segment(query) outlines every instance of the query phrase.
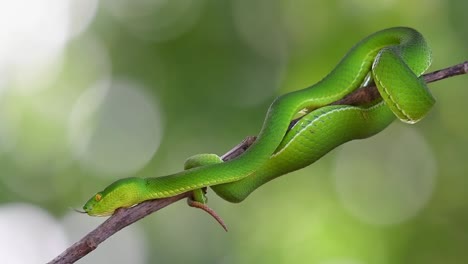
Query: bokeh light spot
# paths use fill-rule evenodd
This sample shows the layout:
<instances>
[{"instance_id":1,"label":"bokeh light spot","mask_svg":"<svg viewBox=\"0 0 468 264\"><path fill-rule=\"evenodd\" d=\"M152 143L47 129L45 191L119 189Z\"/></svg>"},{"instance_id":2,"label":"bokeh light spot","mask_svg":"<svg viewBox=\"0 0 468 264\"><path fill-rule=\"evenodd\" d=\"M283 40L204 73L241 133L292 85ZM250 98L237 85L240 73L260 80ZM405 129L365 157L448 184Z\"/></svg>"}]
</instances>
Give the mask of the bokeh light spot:
<instances>
[{"instance_id":1,"label":"bokeh light spot","mask_svg":"<svg viewBox=\"0 0 468 264\"><path fill-rule=\"evenodd\" d=\"M339 198L347 210L356 217L367 223L378 225L387 225L396 224L414 217L427 203L431 196L435 184L436 168L436 161L431 149L420 134L412 127L394 124L377 136L369 139L349 143L341 147L336 160L334 174L335 185Z\"/></svg>"},{"instance_id":2,"label":"bokeh light spot","mask_svg":"<svg viewBox=\"0 0 468 264\"><path fill-rule=\"evenodd\" d=\"M0 207L0 248L1 262L10 264L39 263L44 263L51 260L62 251L69 243L63 230L61 225L45 211L31 205L23 204L5 204Z\"/></svg>"},{"instance_id":3,"label":"bokeh light spot","mask_svg":"<svg viewBox=\"0 0 468 264\"><path fill-rule=\"evenodd\" d=\"M98 0L69 0L70 2L69 13L70 11L70 19L69 30L70 36L76 36L86 30L96 14L98 5Z\"/></svg>"},{"instance_id":4,"label":"bokeh light spot","mask_svg":"<svg viewBox=\"0 0 468 264\"><path fill-rule=\"evenodd\" d=\"M178 37L192 28L199 17L204 5L204 0L157 0L153 1L143 0L103 0L103 5L110 13L136 36L144 40L148 40L156 42L161 42L173 39Z\"/></svg>"},{"instance_id":5,"label":"bokeh light spot","mask_svg":"<svg viewBox=\"0 0 468 264\"><path fill-rule=\"evenodd\" d=\"M143 233L140 229L138 224L134 224L121 230L103 243L99 245L98 249L87 255L82 259L83 263L101 263L124 264L132 263L133 264L140 264L147 263L147 250L145 238ZM99 217L92 217L74 212L71 212L66 215L62 221L65 230L71 241L77 241L104 221L106 219Z\"/></svg>"},{"instance_id":6,"label":"bokeh light spot","mask_svg":"<svg viewBox=\"0 0 468 264\"><path fill-rule=\"evenodd\" d=\"M251 48L259 54L276 62L279 61L287 61L289 54L287 39L287 35L281 20L280 19L280 8L276 2L265 0L256 1L242 0L233 1L233 15L234 23L239 34L243 41Z\"/></svg>"},{"instance_id":7,"label":"bokeh light spot","mask_svg":"<svg viewBox=\"0 0 468 264\"><path fill-rule=\"evenodd\" d=\"M142 168L151 158L157 149L160 143L162 131L160 113L154 99L144 93L144 88L139 84L126 80L115 80L110 83L106 81L100 82L83 93L75 105L70 118L69 129L69 141L74 155L86 168L112 176L126 174L131 174Z\"/></svg>"},{"instance_id":8,"label":"bokeh light spot","mask_svg":"<svg viewBox=\"0 0 468 264\"><path fill-rule=\"evenodd\" d=\"M0 70L4 67L8 69L7 76L8 74L7 82L21 91L29 93L43 87L56 77L61 59L61 54L68 38L68 1L58 0L40 0L34 1L19 0L15 1L0 1ZM39 81L42 85L38 85Z\"/></svg>"}]
</instances>

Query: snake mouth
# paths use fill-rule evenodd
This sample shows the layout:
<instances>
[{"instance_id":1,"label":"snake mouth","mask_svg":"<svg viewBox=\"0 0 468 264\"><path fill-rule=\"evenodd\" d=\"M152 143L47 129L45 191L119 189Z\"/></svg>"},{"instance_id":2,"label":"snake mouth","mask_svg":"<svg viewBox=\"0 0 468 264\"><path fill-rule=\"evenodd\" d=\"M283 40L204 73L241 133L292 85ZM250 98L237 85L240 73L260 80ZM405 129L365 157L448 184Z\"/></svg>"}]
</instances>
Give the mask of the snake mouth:
<instances>
[{"instance_id":1,"label":"snake mouth","mask_svg":"<svg viewBox=\"0 0 468 264\"><path fill-rule=\"evenodd\" d=\"M71 207L70 208L70 209L78 213L83 214L87 214L87 212L83 210L84 211Z\"/></svg>"},{"instance_id":2,"label":"snake mouth","mask_svg":"<svg viewBox=\"0 0 468 264\"><path fill-rule=\"evenodd\" d=\"M100 217L109 216L113 214L113 212L97 213L92 213L91 210L93 208L86 208L85 210L81 210L71 207L70 208L70 209L78 213L83 214L88 214L89 216L93 216Z\"/></svg>"}]
</instances>

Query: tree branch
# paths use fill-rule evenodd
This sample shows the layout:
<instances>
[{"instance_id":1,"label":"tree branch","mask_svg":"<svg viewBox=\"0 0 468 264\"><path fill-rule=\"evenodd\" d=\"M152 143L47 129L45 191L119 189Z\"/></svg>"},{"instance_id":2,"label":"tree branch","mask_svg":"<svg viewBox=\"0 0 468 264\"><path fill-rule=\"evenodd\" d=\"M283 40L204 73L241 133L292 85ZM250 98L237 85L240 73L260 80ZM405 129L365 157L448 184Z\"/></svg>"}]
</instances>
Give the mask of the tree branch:
<instances>
[{"instance_id":1,"label":"tree branch","mask_svg":"<svg viewBox=\"0 0 468 264\"><path fill-rule=\"evenodd\" d=\"M97 248L99 244L123 228L149 215L150 214L184 198L189 197L189 192L172 197L147 201L130 208L123 208L119 209L110 217L104 222L77 242L71 246L58 256L48 263L50 264L58 264L73 263ZM380 96L375 86L369 86L360 89L352 93L346 97L333 103L335 105L341 104L352 105L357 105L371 102ZM468 61L457 65L423 75L421 78L428 83L451 77L468 73ZM240 155L255 141L255 137L247 137L246 139L222 156L223 160L226 161L233 159Z\"/></svg>"},{"instance_id":2,"label":"tree branch","mask_svg":"<svg viewBox=\"0 0 468 264\"><path fill-rule=\"evenodd\" d=\"M357 90L344 98L331 104L334 105L360 105L364 104L369 103L381 96L380 95L375 85L371 85ZM426 74L420 77L427 83L433 82L447 78L468 73L468 61L443 69Z\"/></svg>"}]
</instances>

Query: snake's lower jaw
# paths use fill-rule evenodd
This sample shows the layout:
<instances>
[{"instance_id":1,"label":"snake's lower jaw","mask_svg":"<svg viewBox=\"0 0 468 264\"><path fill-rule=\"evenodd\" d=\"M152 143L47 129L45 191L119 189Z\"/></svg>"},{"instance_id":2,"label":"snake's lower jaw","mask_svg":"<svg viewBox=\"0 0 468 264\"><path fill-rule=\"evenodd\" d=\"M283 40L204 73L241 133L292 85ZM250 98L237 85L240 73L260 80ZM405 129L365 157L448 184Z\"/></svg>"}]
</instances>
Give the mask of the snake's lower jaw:
<instances>
[{"instance_id":1,"label":"snake's lower jaw","mask_svg":"<svg viewBox=\"0 0 468 264\"><path fill-rule=\"evenodd\" d=\"M88 213L89 216L99 217L103 217L110 216L115 212L111 212L109 213L96 214Z\"/></svg>"}]
</instances>

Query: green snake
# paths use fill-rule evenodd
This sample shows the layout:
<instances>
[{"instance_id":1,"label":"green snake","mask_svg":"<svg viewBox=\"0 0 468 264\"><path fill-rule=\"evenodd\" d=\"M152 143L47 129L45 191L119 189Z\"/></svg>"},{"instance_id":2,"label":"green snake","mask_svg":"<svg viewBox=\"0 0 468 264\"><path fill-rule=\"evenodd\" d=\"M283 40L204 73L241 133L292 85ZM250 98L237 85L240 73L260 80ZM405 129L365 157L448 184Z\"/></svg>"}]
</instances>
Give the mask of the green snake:
<instances>
[{"instance_id":1,"label":"green snake","mask_svg":"<svg viewBox=\"0 0 468 264\"><path fill-rule=\"evenodd\" d=\"M277 177L310 165L336 147L350 140L370 137L384 129L397 118L407 123L415 123L426 115L435 102L425 83L419 77L431 64L431 52L422 35L414 29L403 27L395 27L379 31L368 36L355 45L329 74L319 82L307 88L282 95L274 100L269 108L261 130L255 142L240 156L225 163L215 154L199 154L188 159L185 164L185 170L171 175L149 178L132 177L118 180L90 198L83 208L86 213L92 216L103 216L113 214L116 209L122 207L129 207L147 200L168 197L191 191L194 206L203 207L206 201L203 189L209 187L219 196L230 202L240 202L261 185ZM344 105L329 105L371 82L376 84L381 97L368 104L356 106ZM290 123L299 113L303 113L298 122L290 129Z\"/></svg>"}]
</instances>

